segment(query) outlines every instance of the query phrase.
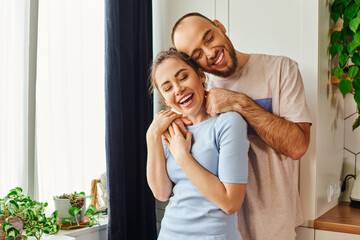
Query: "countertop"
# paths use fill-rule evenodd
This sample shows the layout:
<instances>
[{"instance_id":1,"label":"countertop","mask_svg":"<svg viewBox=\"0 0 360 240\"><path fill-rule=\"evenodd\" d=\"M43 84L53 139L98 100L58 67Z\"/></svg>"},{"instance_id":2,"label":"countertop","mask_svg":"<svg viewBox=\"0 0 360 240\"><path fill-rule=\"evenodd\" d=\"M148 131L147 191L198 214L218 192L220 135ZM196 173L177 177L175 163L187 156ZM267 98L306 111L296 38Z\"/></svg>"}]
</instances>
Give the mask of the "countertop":
<instances>
[{"instance_id":1,"label":"countertop","mask_svg":"<svg viewBox=\"0 0 360 240\"><path fill-rule=\"evenodd\" d=\"M360 209L350 207L348 202L342 202L318 218L314 222L314 228L320 230L348 233L355 234L360 234Z\"/></svg>"}]
</instances>

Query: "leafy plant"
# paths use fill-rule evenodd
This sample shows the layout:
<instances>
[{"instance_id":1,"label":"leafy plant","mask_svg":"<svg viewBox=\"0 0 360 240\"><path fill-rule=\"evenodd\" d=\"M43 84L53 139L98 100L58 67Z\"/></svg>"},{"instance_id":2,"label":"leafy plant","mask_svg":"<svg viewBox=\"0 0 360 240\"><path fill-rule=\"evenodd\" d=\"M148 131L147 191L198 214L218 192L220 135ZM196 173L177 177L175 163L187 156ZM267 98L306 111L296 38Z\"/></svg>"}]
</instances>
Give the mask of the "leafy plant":
<instances>
[{"instance_id":1,"label":"leafy plant","mask_svg":"<svg viewBox=\"0 0 360 240\"><path fill-rule=\"evenodd\" d=\"M359 117L354 121L352 128L354 130L360 126L360 75L359 71L360 63L360 54L359 50L360 40L360 31L359 27L360 23L360 0L335 0L331 7L331 18L335 24L339 19L343 19L343 28L339 31L335 31L331 34L330 53L332 58L338 55L338 68L334 69L334 76L340 80L339 84L339 88L344 97L349 93L353 94L358 110ZM350 66L347 64L351 59L352 64Z\"/></svg>"},{"instance_id":2,"label":"leafy plant","mask_svg":"<svg viewBox=\"0 0 360 240\"><path fill-rule=\"evenodd\" d=\"M69 199L71 207L69 210L69 214L75 218L75 222L67 218L63 219L61 222L62 225L76 224L77 227L82 226L87 226L91 227L95 225L99 225L99 218L100 218L102 214L98 214L98 219L95 218L97 211L96 207L90 204L86 211L84 216L90 219L90 220L87 225L81 225L78 221L77 214L79 214L82 210L85 204L85 198L92 198L92 196L85 196L85 192L79 192L81 193L73 192L75 193L68 194L64 194L59 196L55 196L54 199Z\"/></svg>"},{"instance_id":3,"label":"leafy plant","mask_svg":"<svg viewBox=\"0 0 360 240\"><path fill-rule=\"evenodd\" d=\"M56 220L57 216L57 210L49 217L45 217L45 208L49 204L35 201L31 200L31 198L27 196L23 195L22 190L19 186L14 189L10 190L10 193L2 199L0 199L0 218L5 218L5 223L0 224L0 226L5 233L6 240L10 240L20 236L22 236L22 232L15 229L13 225L8 221L12 218L16 218L20 219L23 223L23 230L25 230L27 236L33 236L39 240L43 234L55 234L59 231L60 227L58 225Z\"/></svg>"},{"instance_id":4,"label":"leafy plant","mask_svg":"<svg viewBox=\"0 0 360 240\"><path fill-rule=\"evenodd\" d=\"M58 198L59 199L69 199L72 207L82 208L85 204L85 199L86 197L84 192L80 192L80 193L75 192L70 194L65 194L58 196L54 197L54 199Z\"/></svg>"}]
</instances>

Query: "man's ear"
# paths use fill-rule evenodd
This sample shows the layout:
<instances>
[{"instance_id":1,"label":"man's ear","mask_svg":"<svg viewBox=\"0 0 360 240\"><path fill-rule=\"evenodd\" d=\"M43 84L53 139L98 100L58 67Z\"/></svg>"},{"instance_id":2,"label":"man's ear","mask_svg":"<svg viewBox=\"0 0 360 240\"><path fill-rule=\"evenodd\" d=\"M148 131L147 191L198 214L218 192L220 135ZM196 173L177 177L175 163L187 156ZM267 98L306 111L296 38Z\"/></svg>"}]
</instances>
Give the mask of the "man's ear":
<instances>
[{"instance_id":1,"label":"man's ear","mask_svg":"<svg viewBox=\"0 0 360 240\"><path fill-rule=\"evenodd\" d=\"M215 19L214 21L213 21L216 26L225 34L226 32L226 30L223 24L219 21Z\"/></svg>"}]
</instances>

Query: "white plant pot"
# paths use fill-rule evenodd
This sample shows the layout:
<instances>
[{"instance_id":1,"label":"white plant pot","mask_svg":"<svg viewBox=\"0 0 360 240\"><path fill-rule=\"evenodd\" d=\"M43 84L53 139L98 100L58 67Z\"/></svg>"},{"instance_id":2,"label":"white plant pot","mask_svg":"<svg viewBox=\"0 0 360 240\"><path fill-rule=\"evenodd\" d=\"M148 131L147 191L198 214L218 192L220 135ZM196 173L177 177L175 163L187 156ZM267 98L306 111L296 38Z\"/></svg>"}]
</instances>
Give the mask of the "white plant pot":
<instances>
[{"instance_id":1,"label":"white plant pot","mask_svg":"<svg viewBox=\"0 0 360 240\"><path fill-rule=\"evenodd\" d=\"M69 212L69 209L72 207L69 199L54 199L55 203L55 207L57 211L58 209L58 219L60 222L64 219L68 219L71 221L72 221L76 222L75 217L71 216ZM86 211L86 205L84 205L84 206L81 210L77 215L78 223L84 222L84 215Z\"/></svg>"}]
</instances>

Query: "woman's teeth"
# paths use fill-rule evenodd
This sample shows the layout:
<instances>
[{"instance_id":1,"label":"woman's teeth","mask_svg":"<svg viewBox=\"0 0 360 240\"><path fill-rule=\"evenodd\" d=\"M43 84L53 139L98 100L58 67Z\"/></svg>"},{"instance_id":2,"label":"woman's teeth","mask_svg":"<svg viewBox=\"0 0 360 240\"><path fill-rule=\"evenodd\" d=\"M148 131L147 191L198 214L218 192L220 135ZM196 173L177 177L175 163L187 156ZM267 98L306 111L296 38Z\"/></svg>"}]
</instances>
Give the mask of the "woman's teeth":
<instances>
[{"instance_id":1,"label":"woman's teeth","mask_svg":"<svg viewBox=\"0 0 360 240\"><path fill-rule=\"evenodd\" d=\"M215 63L214 62L215 65L219 64L222 60L223 58L224 52L222 51L219 57Z\"/></svg>"},{"instance_id":2,"label":"woman's teeth","mask_svg":"<svg viewBox=\"0 0 360 240\"><path fill-rule=\"evenodd\" d=\"M194 95L192 94L189 95L181 99L179 103L182 104L188 100Z\"/></svg>"}]
</instances>

